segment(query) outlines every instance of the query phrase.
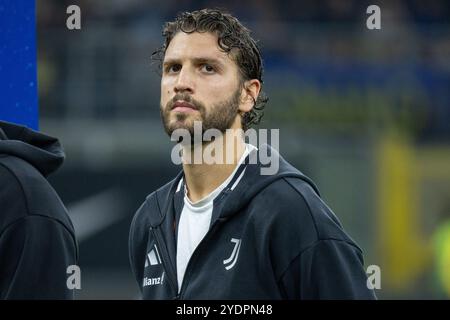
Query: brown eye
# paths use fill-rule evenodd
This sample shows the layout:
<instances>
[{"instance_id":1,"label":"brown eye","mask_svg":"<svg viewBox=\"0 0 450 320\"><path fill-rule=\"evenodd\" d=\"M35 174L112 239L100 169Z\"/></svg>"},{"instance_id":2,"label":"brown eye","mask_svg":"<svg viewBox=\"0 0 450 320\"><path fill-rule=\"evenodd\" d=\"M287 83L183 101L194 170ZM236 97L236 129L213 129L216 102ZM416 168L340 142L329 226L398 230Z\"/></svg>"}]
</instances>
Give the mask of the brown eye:
<instances>
[{"instance_id":1,"label":"brown eye","mask_svg":"<svg viewBox=\"0 0 450 320\"><path fill-rule=\"evenodd\" d=\"M172 64L174 65L170 65L166 67L166 73L175 73L180 71L181 69L181 65L179 64Z\"/></svg>"},{"instance_id":2,"label":"brown eye","mask_svg":"<svg viewBox=\"0 0 450 320\"><path fill-rule=\"evenodd\" d=\"M213 73L215 72L215 68L212 66L208 64L204 64L202 67L202 71L206 72L207 73Z\"/></svg>"}]
</instances>

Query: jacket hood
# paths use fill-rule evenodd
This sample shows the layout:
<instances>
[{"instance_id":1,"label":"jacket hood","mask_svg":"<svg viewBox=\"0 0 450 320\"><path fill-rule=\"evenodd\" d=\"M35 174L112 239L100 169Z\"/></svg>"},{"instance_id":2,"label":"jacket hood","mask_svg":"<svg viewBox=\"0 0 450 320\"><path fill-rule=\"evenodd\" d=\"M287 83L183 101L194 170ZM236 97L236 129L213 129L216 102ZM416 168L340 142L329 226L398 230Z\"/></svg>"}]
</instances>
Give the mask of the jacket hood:
<instances>
[{"instance_id":1,"label":"jacket hood","mask_svg":"<svg viewBox=\"0 0 450 320\"><path fill-rule=\"evenodd\" d=\"M300 179L309 184L316 193L320 196L319 190L310 178L294 167L283 158L275 149L265 143L257 150L255 150L250 154L248 159L250 162L245 169L243 177L234 190L227 189L225 192L229 192L229 196L220 201L221 209L220 218L227 218L239 211L244 207L261 191L269 185L280 179L288 177L292 177ZM275 174L266 175L262 174L264 168L266 167L263 163L267 163L267 159L263 162L261 160L261 155L268 155L272 162L278 162L278 170ZM256 161L252 160L252 156L256 157Z\"/></svg>"},{"instance_id":2,"label":"jacket hood","mask_svg":"<svg viewBox=\"0 0 450 320\"><path fill-rule=\"evenodd\" d=\"M26 161L36 168L45 177L58 169L64 161L65 155L62 147L58 139L38 132L23 126L3 121L0 121L0 155L6 154L20 158Z\"/></svg>"},{"instance_id":3,"label":"jacket hood","mask_svg":"<svg viewBox=\"0 0 450 320\"><path fill-rule=\"evenodd\" d=\"M247 157L246 162L240 166L245 167L245 173L242 168L238 168L235 178L239 176L239 172L243 172L242 178L239 182L234 190L229 186L233 185L234 178L230 184L214 201L214 206L217 205L218 219L227 219L238 212L243 208L261 191L273 182L286 177L292 177L300 179L309 184L316 193L320 196L319 191L313 181L286 161L275 149L265 143L257 150L253 150ZM153 208L161 214L149 217L150 224L155 227L162 222L173 200L174 195L181 178L183 178L183 171L181 171L176 178L156 191L157 207ZM265 155L273 161L278 161L278 169L276 173L269 175L260 174L265 166L266 160L261 162L261 155Z\"/></svg>"}]
</instances>

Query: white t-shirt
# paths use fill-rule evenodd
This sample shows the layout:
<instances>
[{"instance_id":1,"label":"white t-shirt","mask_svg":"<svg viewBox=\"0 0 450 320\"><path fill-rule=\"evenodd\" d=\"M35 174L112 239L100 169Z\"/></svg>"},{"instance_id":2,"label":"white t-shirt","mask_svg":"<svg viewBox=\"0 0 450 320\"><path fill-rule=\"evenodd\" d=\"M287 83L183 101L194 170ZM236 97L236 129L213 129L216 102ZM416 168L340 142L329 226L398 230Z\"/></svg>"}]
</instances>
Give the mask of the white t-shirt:
<instances>
[{"instance_id":1,"label":"white t-shirt","mask_svg":"<svg viewBox=\"0 0 450 320\"><path fill-rule=\"evenodd\" d=\"M180 291L186 268L193 252L209 230L210 226L213 208L213 201L230 182L233 178L236 172L247 156L253 149L257 149L252 145L246 143L246 147L235 169L227 179L217 188L204 198L194 203L187 197L187 190L185 187L184 204L180 218L178 229L177 244L177 267L178 291ZM238 179L233 185L232 190L236 186L240 179ZM239 178L242 178L244 172L242 172Z\"/></svg>"}]
</instances>

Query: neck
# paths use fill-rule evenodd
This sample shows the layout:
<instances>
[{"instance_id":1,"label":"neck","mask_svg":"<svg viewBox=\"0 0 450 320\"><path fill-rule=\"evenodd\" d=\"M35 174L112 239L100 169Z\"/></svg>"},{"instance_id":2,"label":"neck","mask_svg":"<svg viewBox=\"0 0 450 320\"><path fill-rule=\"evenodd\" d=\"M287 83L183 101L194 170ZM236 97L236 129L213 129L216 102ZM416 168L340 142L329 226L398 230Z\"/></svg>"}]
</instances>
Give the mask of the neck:
<instances>
[{"instance_id":1,"label":"neck","mask_svg":"<svg viewBox=\"0 0 450 320\"><path fill-rule=\"evenodd\" d=\"M213 141L191 146L184 147L183 151L183 155L187 154L191 154L191 160L195 157L195 153L202 155L200 163L195 163L199 161L190 161L190 163L183 163L183 168L189 199L193 202L201 200L218 187L229 177L236 167L245 150L245 146L244 137L238 134L233 134L233 138L229 134L224 134ZM212 156L216 161L211 161L211 159L204 159Z\"/></svg>"}]
</instances>

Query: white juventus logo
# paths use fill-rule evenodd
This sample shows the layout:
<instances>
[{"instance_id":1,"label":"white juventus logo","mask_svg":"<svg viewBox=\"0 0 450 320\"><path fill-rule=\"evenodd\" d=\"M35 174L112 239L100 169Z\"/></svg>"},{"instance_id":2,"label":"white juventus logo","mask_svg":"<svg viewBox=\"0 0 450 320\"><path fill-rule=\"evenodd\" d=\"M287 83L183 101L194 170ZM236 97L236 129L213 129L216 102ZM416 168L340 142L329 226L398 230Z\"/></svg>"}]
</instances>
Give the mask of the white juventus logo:
<instances>
[{"instance_id":1,"label":"white juventus logo","mask_svg":"<svg viewBox=\"0 0 450 320\"><path fill-rule=\"evenodd\" d=\"M149 251L145 260L145 267L147 267L150 265L157 265L161 264L161 259L157 248L156 245L156 243L150 251Z\"/></svg>"},{"instance_id":2,"label":"white juventus logo","mask_svg":"<svg viewBox=\"0 0 450 320\"><path fill-rule=\"evenodd\" d=\"M230 257L228 259L224 260L223 261L226 270L231 270L229 269L233 268L237 261L242 240L241 239L237 239L233 238L231 240L235 245L232 252Z\"/></svg>"}]
</instances>

